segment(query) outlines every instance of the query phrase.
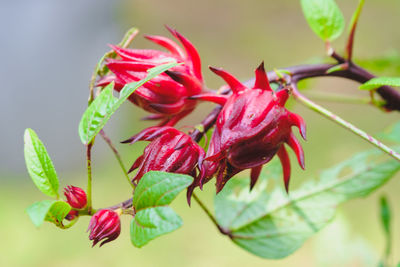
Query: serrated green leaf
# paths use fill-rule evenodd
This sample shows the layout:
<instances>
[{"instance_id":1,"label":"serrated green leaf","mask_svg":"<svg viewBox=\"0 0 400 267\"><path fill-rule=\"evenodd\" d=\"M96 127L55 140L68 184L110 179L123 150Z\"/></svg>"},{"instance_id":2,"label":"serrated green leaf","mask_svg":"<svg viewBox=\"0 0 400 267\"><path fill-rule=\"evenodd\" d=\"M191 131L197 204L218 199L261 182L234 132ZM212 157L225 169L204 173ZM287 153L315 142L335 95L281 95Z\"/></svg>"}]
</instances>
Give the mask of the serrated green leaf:
<instances>
[{"instance_id":1,"label":"serrated green leaf","mask_svg":"<svg viewBox=\"0 0 400 267\"><path fill-rule=\"evenodd\" d=\"M62 222L65 217L69 212L71 208L69 204L63 201L49 200L44 200L35 203L28 207L26 211L35 226L38 227L45 221L53 222L57 226L63 228Z\"/></svg>"},{"instance_id":2,"label":"serrated green leaf","mask_svg":"<svg viewBox=\"0 0 400 267\"><path fill-rule=\"evenodd\" d=\"M170 204L175 197L183 190L189 186L193 181L193 177L187 175L163 172L155 171L150 171L145 174L140 180L135 190L133 198L133 204L136 211L138 211L145 208L152 207L162 206Z\"/></svg>"},{"instance_id":3,"label":"serrated green leaf","mask_svg":"<svg viewBox=\"0 0 400 267\"><path fill-rule=\"evenodd\" d=\"M193 182L193 177L187 175L163 172L155 171L149 171L140 180L135 190L133 198L133 203L136 213L132 220L130 232L132 244L137 247L142 247L151 240L161 235L174 231L182 225L182 219L168 206L176 196Z\"/></svg>"},{"instance_id":4,"label":"serrated green leaf","mask_svg":"<svg viewBox=\"0 0 400 267\"><path fill-rule=\"evenodd\" d=\"M132 218L130 231L131 235L131 241L134 246L138 247L142 247L150 241L160 236L171 232L181 227L183 223L181 218L168 206L161 207L148 208L138 211L133 219Z\"/></svg>"},{"instance_id":5,"label":"serrated green leaf","mask_svg":"<svg viewBox=\"0 0 400 267\"><path fill-rule=\"evenodd\" d=\"M327 41L332 41L339 37L343 31L345 26L344 18L342 13L337 5L334 0L301 0L301 6L305 17L308 23L311 28L322 40Z\"/></svg>"},{"instance_id":6,"label":"serrated green leaf","mask_svg":"<svg viewBox=\"0 0 400 267\"><path fill-rule=\"evenodd\" d=\"M364 90L372 90L386 85L389 86L400 87L400 77L375 77L377 78L373 78L360 86L359 89Z\"/></svg>"},{"instance_id":7,"label":"serrated green leaf","mask_svg":"<svg viewBox=\"0 0 400 267\"><path fill-rule=\"evenodd\" d=\"M83 114L79 126L79 135L82 143L86 145L92 142L95 137L105 125L112 115L133 92L147 82L167 70L178 65L178 63L168 63L149 69L146 77L142 80L125 85L120 93L119 98L114 97L112 93L113 83L109 84L90 105Z\"/></svg>"},{"instance_id":8,"label":"serrated green leaf","mask_svg":"<svg viewBox=\"0 0 400 267\"><path fill-rule=\"evenodd\" d=\"M52 161L50 158L44 145L32 129L29 128L25 130L24 137L24 153L25 161L27 168L29 174L35 184L40 191L49 196L58 198L58 193L59 183L57 175Z\"/></svg>"},{"instance_id":9,"label":"serrated green leaf","mask_svg":"<svg viewBox=\"0 0 400 267\"><path fill-rule=\"evenodd\" d=\"M289 196L280 189L267 194L265 190L260 190L243 195L244 190L248 189L248 181L245 185L237 183L234 178L229 182L221 193L215 197L216 217L221 226L231 232L233 242L250 252L261 257L276 259L286 257L296 250L311 236L326 225L333 219L337 205L353 198L366 196L391 178L400 168L400 164L395 160L380 161L381 153L373 151L359 154L335 167L324 172L317 183L307 183L298 190L290 192Z\"/></svg>"}]
</instances>

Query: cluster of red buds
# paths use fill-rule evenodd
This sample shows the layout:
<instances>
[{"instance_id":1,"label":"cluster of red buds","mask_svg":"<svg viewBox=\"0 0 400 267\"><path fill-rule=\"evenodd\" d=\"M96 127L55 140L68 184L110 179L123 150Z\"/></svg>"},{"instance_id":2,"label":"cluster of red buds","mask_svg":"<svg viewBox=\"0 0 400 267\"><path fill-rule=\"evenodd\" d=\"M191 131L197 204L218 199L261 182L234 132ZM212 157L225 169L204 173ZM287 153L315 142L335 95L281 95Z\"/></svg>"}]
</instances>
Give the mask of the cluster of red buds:
<instances>
[{"instance_id":1,"label":"cluster of red buds","mask_svg":"<svg viewBox=\"0 0 400 267\"><path fill-rule=\"evenodd\" d=\"M173 68L153 79L135 91L130 98L131 102L154 114L148 118L162 120L159 125L144 130L123 142L132 144L138 141L150 141L143 153L133 164L129 172L137 171L132 181L137 182L149 171L161 171L185 174L194 176L194 182L188 189L188 202L195 187L201 187L215 176L217 192L221 191L228 180L241 171L251 169L251 179L250 188L254 186L259 177L263 165L267 163L277 154L282 164L285 188L288 191L291 170L289 158L285 144L294 150L300 166L304 169L304 155L302 147L292 131L292 126L298 127L302 138L306 138L304 121L300 116L289 111L284 107L290 93L289 89L284 87L276 91L271 89L263 63L255 71L255 85L250 89L225 70L209 67L214 73L223 78L231 92L227 95L204 91L199 53L190 42L175 30L167 28L182 45L184 50L170 39L159 36L146 36L146 38L166 48L170 52L164 52L155 50L129 49L111 46L120 58L107 60L107 66L112 73L101 78L96 85L105 86L114 80L115 84L114 90L120 91L124 85L144 78L148 69L169 62L178 62L183 64ZM215 102L223 107L217 119L207 152L190 135L173 128L176 123L195 109L198 100ZM119 214L111 210L100 210L93 216L89 226L90 238L94 245L103 239L102 245L117 238L120 232ZM66 195L69 201L73 203L73 198Z\"/></svg>"}]
</instances>

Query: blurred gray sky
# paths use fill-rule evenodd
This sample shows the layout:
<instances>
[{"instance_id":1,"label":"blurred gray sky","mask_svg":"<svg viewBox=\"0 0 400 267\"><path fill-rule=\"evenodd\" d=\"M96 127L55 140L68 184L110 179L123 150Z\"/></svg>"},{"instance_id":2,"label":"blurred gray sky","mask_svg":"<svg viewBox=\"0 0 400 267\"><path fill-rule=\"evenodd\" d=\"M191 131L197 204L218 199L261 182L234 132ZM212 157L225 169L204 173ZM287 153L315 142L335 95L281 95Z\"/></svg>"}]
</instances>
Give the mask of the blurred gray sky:
<instances>
[{"instance_id":1,"label":"blurred gray sky","mask_svg":"<svg viewBox=\"0 0 400 267\"><path fill-rule=\"evenodd\" d=\"M120 1L98 0L72 1L38 0L32 1L13 0L7 1L1 0L0 5L0 12L1 38L0 47L3 64L0 64L0 79L2 95L0 99L0 123L1 127L0 136L1 147L0 152L0 173L25 172L23 154L23 132L26 127L31 127L36 131L45 144L55 163L65 163L60 168L67 168L75 165L80 158L75 157L83 153L77 132L77 127L80 117L86 106L87 84L95 63L108 48L105 44L117 41L121 35L120 29L113 18L115 11L114 5Z\"/></svg>"}]
</instances>

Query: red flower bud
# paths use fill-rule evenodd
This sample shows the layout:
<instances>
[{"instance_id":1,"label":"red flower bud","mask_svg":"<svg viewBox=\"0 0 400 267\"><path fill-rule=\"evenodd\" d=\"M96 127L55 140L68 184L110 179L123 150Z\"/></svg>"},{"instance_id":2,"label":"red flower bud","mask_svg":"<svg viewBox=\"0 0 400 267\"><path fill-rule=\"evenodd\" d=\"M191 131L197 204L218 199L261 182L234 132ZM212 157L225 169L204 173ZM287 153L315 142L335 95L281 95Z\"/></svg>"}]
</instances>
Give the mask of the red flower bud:
<instances>
[{"instance_id":1,"label":"red flower bud","mask_svg":"<svg viewBox=\"0 0 400 267\"><path fill-rule=\"evenodd\" d=\"M156 116L147 117L147 119L162 119L161 125L173 125L182 118L191 112L196 105L196 101L187 99L187 97L201 93L203 86L200 57L194 46L183 36L176 31L167 27L172 34L182 45L184 50L173 41L165 37L159 36L144 36L149 40L166 48L169 52L145 49L126 49L115 46L111 46L121 59L108 59L107 66L113 74L103 77L97 84L97 86L103 86L113 81L115 82L115 90L120 91L126 84L137 81L144 78L147 74L147 70L153 67L170 62L185 63L171 69L165 73L159 75L139 88L130 96L129 100L149 112L156 113Z\"/></svg>"},{"instance_id":2,"label":"red flower bud","mask_svg":"<svg viewBox=\"0 0 400 267\"><path fill-rule=\"evenodd\" d=\"M277 154L283 167L285 187L288 191L290 176L290 161L284 145L285 143L294 150L300 165L304 170L304 155L301 145L292 132L291 127L296 126L300 129L300 133L305 140L305 123L299 115L290 112L283 106L288 98L288 90L284 88L276 93L270 87L269 82L262 63L255 71L256 76L254 88L248 88L230 74L221 69L209 68L215 73L224 79L232 90L232 94L228 96L222 95L201 95L193 98L215 102L224 106L218 117L208 150L205 161L207 171L206 175L208 179L217 173L217 191L219 192L230 178L244 169L251 169L251 188L255 184L261 171L262 165L268 162Z\"/></svg>"},{"instance_id":3,"label":"red flower bud","mask_svg":"<svg viewBox=\"0 0 400 267\"><path fill-rule=\"evenodd\" d=\"M65 218L66 220L70 221L74 220L78 215L79 217L79 212L76 210L71 210L67 215Z\"/></svg>"},{"instance_id":4,"label":"red flower bud","mask_svg":"<svg viewBox=\"0 0 400 267\"><path fill-rule=\"evenodd\" d=\"M192 184L201 184L202 177L204 176L204 169L202 164L205 154L204 150L188 135L180 131L168 126L162 127L151 127L146 129L138 134L123 142L124 143L134 143L139 140L152 141L145 149L143 155L136 160L130 169L130 172L138 168L138 170L133 180L138 181L146 173L150 171L161 171L184 174L188 174L194 177L196 181ZM188 189L188 199L189 203L192 190ZM199 171L196 175L196 165Z\"/></svg>"},{"instance_id":5,"label":"red flower bud","mask_svg":"<svg viewBox=\"0 0 400 267\"><path fill-rule=\"evenodd\" d=\"M87 203L87 197L85 192L83 189L71 185L64 188L64 194L67 199L67 201L70 205L72 207L76 209L81 209L85 207Z\"/></svg>"},{"instance_id":6,"label":"red flower bud","mask_svg":"<svg viewBox=\"0 0 400 267\"><path fill-rule=\"evenodd\" d=\"M120 225L120 219L118 214L114 211L106 209L104 209L96 212L92 217L89 224L88 231L90 230L89 240L93 240L93 246L95 246L99 241L104 240L100 245L100 247L106 243L115 240L119 236L121 228Z\"/></svg>"}]
</instances>

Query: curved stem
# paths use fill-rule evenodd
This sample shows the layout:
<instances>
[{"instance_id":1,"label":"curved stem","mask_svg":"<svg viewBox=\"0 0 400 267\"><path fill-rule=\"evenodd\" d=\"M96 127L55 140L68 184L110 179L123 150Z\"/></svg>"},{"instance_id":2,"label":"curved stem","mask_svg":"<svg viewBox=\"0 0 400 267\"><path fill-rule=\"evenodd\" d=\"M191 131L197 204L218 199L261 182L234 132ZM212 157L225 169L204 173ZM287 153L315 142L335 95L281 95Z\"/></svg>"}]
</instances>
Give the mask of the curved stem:
<instances>
[{"instance_id":1,"label":"curved stem","mask_svg":"<svg viewBox=\"0 0 400 267\"><path fill-rule=\"evenodd\" d=\"M111 140L106 134L103 129L102 131L101 129L100 134L104 140L108 145L112 151L120 166L121 170L122 170L127 181L129 183L133 190L134 190L136 186L132 183L127 171L123 163L120 155L118 151L114 145L113 144Z\"/></svg>"},{"instance_id":2,"label":"curved stem","mask_svg":"<svg viewBox=\"0 0 400 267\"><path fill-rule=\"evenodd\" d=\"M208 216L213 223L218 229L222 234L227 235L231 238L232 238L232 235L230 231L226 229L219 225L214 216L210 211L205 205L194 192L193 192L192 196L199 205L201 208Z\"/></svg>"},{"instance_id":3,"label":"curved stem","mask_svg":"<svg viewBox=\"0 0 400 267\"><path fill-rule=\"evenodd\" d=\"M293 89L293 94L296 99L303 104L309 108L324 116L338 124L344 128L349 130L358 136L362 138L375 146L392 157L399 161L400 161L400 154L393 150L374 138L352 124L319 105L315 103L303 95L292 85Z\"/></svg>"}]
</instances>

